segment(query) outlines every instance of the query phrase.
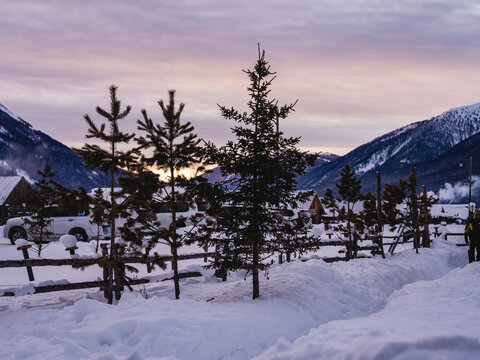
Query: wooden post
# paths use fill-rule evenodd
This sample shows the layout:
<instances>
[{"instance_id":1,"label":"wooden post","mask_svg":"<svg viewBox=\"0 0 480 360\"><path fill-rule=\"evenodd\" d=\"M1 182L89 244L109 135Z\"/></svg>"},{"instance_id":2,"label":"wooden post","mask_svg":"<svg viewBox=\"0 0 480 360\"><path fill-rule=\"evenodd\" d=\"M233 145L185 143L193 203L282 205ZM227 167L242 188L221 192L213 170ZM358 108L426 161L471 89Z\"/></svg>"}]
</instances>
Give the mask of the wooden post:
<instances>
[{"instance_id":1,"label":"wooden post","mask_svg":"<svg viewBox=\"0 0 480 360\"><path fill-rule=\"evenodd\" d=\"M152 269L152 267L151 263L148 263L146 264L147 268L147 273L151 273ZM150 248L147 247L145 250L145 253L147 257L149 256Z\"/></svg>"},{"instance_id":2,"label":"wooden post","mask_svg":"<svg viewBox=\"0 0 480 360\"><path fill-rule=\"evenodd\" d=\"M108 267L104 265L103 268L103 284L104 296L107 300L108 298L108 283L109 271ZM108 248L106 244L101 244L102 253L102 257L105 265L107 261L108 249Z\"/></svg>"},{"instance_id":3,"label":"wooden post","mask_svg":"<svg viewBox=\"0 0 480 360\"><path fill-rule=\"evenodd\" d=\"M424 221L423 242L423 246L429 248L431 245L429 230L429 225L428 218L429 218L428 214L427 197L427 192L426 187L424 184L422 187L422 192L424 200L423 208L424 216Z\"/></svg>"},{"instance_id":4,"label":"wooden post","mask_svg":"<svg viewBox=\"0 0 480 360\"><path fill-rule=\"evenodd\" d=\"M17 247L17 250L21 250L23 254L24 259L27 260L29 259L28 250L26 250L32 246L30 244L26 244L28 245L25 245ZM31 266L27 265L26 267L29 280L30 281L35 281L33 271Z\"/></svg>"},{"instance_id":5,"label":"wooden post","mask_svg":"<svg viewBox=\"0 0 480 360\"><path fill-rule=\"evenodd\" d=\"M74 247L70 247L65 249L67 251L69 251L70 255L75 255L75 250L79 248L75 246Z\"/></svg>"},{"instance_id":6,"label":"wooden post","mask_svg":"<svg viewBox=\"0 0 480 360\"><path fill-rule=\"evenodd\" d=\"M206 253L208 252L208 244L205 244L203 248ZM203 260L205 263L208 261L208 257L206 255Z\"/></svg>"},{"instance_id":7,"label":"wooden post","mask_svg":"<svg viewBox=\"0 0 480 360\"><path fill-rule=\"evenodd\" d=\"M115 251L117 263L117 265L114 269L115 285L115 298L117 301L121 299L121 292L123 289L122 281L123 273L124 268L123 270L124 265L119 262L119 260L123 254L122 254L125 248L116 243L115 246Z\"/></svg>"},{"instance_id":8,"label":"wooden post","mask_svg":"<svg viewBox=\"0 0 480 360\"><path fill-rule=\"evenodd\" d=\"M412 217L413 237L414 247L416 251L417 255L419 252L418 253L419 243L419 236L418 213L418 208L416 186L415 187L415 188L410 190L412 190L410 196L412 204ZM411 167L411 176L412 180L417 178L416 173L416 167Z\"/></svg>"},{"instance_id":9,"label":"wooden post","mask_svg":"<svg viewBox=\"0 0 480 360\"><path fill-rule=\"evenodd\" d=\"M380 249L380 252L382 256L382 258L385 258L385 256L383 248L383 241L382 237L383 233L383 228L382 209L381 186L381 175L378 171L376 174L377 186L377 240L377 245ZM373 254L374 256L375 254L375 249Z\"/></svg>"}]
</instances>

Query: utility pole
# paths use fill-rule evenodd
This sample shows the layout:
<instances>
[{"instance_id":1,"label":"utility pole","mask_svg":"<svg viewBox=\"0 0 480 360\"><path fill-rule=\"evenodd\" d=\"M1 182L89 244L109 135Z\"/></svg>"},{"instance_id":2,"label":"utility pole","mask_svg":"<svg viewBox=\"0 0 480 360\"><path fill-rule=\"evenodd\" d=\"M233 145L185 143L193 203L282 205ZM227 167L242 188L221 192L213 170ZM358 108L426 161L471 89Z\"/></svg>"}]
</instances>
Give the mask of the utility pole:
<instances>
[{"instance_id":1,"label":"utility pole","mask_svg":"<svg viewBox=\"0 0 480 360\"><path fill-rule=\"evenodd\" d=\"M463 164L468 164L469 170L469 197L468 202L469 214L469 218L472 214L472 210L470 205L472 201L471 191L472 187L472 156L467 157L469 158L462 158L458 160L460 167L463 167Z\"/></svg>"}]
</instances>

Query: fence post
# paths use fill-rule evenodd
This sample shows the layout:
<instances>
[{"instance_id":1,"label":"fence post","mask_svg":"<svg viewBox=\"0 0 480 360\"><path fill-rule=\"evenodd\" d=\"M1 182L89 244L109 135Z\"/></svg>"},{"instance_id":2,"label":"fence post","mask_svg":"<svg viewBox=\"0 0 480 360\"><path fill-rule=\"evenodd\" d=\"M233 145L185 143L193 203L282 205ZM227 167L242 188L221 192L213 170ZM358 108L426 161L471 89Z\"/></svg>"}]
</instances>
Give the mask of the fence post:
<instances>
[{"instance_id":1,"label":"fence post","mask_svg":"<svg viewBox=\"0 0 480 360\"><path fill-rule=\"evenodd\" d=\"M23 254L24 259L27 260L29 259L28 250L26 249L31 248L31 246L30 244L26 244L18 247L17 246L17 250L21 250ZM35 281L33 271L31 266L27 265L26 267L29 280L30 281Z\"/></svg>"},{"instance_id":2,"label":"fence post","mask_svg":"<svg viewBox=\"0 0 480 360\"><path fill-rule=\"evenodd\" d=\"M148 263L146 264L147 268L147 273L151 273L152 269L152 267L151 263ZM145 249L145 253L147 257L149 256L150 248L148 247L146 248Z\"/></svg>"},{"instance_id":3,"label":"fence post","mask_svg":"<svg viewBox=\"0 0 480 360\"><path fill-rule=\"evenodd\" d=\"M385 256L383 248L383 228L382 209L381 186L381 175L378 171L376 174L377 182L377 235L377 246L380 247L382 258L385 258ZM373 255L375 255L375 251L374 249Z\"/></svg>"},{"instance_id":4,"label":"fence post","mask_svg":"<svg viewBox=\"0 0 480 360\"><path fill-rule=\"evenodd\" d=\"M108 285L109 271L107 266L107 262L108 248L107 244L101 244L102 254L102 259L104 264L103 269L103 284L104 296L107 300L108 298Z\"/></svg>"},{"instance_id":5,"label":"fence post","mask_svg":"<svg viewBox=\"0 0 480 360\"><path fill-rule=\"evenodd\" d=\"M125 266L120 260L123 254L125 247L117 243L113 246L115 247L116 261L116 265L114 269L115 289L115 298L117 301L121 299L121 293L124 288L122 283L123 283L124 268Z\"/></svg>"},{"instance_id":6,"label":"fence post","mask_svg":"<svg viewBox=\"0 0 480 360\"><path fill-rule=\"evenodd\" d=\"M422 187L422 192L424 201L423 205L424 219L424 225L423 242L423 246L429 248L431 244L429 230L429 220L427 200L427 192L426 187L424 184Z\"/></svg>"},{"instance_id":7,"label":"fence post","mask_svg":"<svg viewBox=\"0 0 480 360\"><path fill-rule=\"evenodd\" d=\"M414 247L418 255L419 251L418 252L419 245L419 235L418 212L418 201L416 184L417 178L416 167L411 167L411 172L410 179L412 184L415 180L414 186L411 190L410 196L412 205L412 219L413 235Z\"/></svg>"},{"instance_id":8,"label":"fence post","mask_svg":"<svg viewBox=\"0 0 480 360\"><path fill-rule=\"evenodd\" d=\"M205 252L208 252L208 244L206 243L203 248ZM203 260L205 264L208 260L208 258L206 255Z\"/></svg>"}]
</instances>

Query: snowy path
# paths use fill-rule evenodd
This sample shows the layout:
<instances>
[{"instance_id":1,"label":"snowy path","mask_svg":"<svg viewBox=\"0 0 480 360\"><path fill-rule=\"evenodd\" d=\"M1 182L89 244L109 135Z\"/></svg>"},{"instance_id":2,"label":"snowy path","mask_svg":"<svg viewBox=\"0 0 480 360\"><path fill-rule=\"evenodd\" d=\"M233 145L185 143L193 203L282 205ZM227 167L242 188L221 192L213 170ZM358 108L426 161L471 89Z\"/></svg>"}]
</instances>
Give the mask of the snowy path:
<instances>
[{"instance_id":1,"label":"snowy path","mask_svg":"<svg viewBox=\"0 0 480 360\"><path fill-rule=\"evenodd\" d=\"M285 344L307 334L310 329L329 325L332 320L359 318L376 313L384 308L390 295L407 284L422 280L431 280L441 278L457 267L465 265L465 250L439 241L433 249L421 249L421 256L408 251L386 259L376 258L351 261L347 263L327 264L319 260L314 260L273 266L269 273L269 279L263 278L261 282L261 299L250 301L251 283L238 274L226 283L219 283L215 280L188 279L182 283L182 300L171 301L172 284L153 284L148 287L148 301L135 294L125 295L117 306L109 306L96 299L98 292L74 292L0 299L0 359L158 359L164 357L175 357L181 359L244 359L258 356L273 345L278 344L263 355L266 358L276 358L286 351L295 351L296 342L291 346ZM41 309L32 309L37 300ZM86 294L94 299L82 298ZM276 343L280 337L287 339ZM414 302L419 307L422 302ZM353 330L350 338L355 338ZM388 322L380 326L389 326Z\"/></svg>"}]
</instances>

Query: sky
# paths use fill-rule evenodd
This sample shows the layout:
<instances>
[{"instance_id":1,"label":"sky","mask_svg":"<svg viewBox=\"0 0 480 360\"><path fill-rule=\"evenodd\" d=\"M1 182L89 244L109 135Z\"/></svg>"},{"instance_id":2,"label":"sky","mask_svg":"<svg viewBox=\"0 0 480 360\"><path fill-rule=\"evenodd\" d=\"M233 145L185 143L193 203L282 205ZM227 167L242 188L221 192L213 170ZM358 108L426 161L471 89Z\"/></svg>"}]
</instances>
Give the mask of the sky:
<instances>
[{"instance_id":1,"label":"sky","mask_svg":"<svg viewBox=\"0 0 480 360\"><path fill-rule=\"evenodd\" d=\"M279 125L287 136L301 136L300 148L308 150L332 152L341 155L385 133L413 122L431 118L451 108L480 102L480 2L465 0L351 0L161 1L146 0L140 1L42 1L0 0L0 103L38 129L69 146L81 146L88 127L83 119L85 113L100 121L95 112L95 106L108 107L108 87L112 84L119 86L118 95L124 105L132 105L131 115L123 121L122 129L136 132L136 121L145 107L154 121L162 121L158 100L168 98L168 89L176 89L176 101L186 103L183 120L192 122L199 136L220 144L231 138L231 122L221 117L218 104L246 111L248 78L241 70L252 68L258 56L258 42L277 76L272 85L272 96L282 104L298 100L295 111Z\"/></svg>"}]
</instances>

